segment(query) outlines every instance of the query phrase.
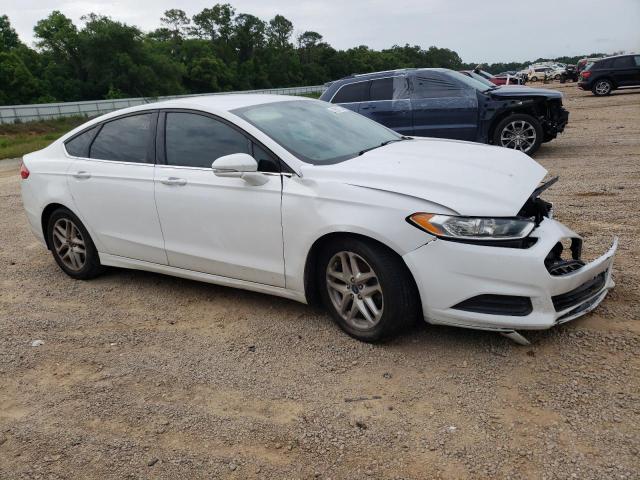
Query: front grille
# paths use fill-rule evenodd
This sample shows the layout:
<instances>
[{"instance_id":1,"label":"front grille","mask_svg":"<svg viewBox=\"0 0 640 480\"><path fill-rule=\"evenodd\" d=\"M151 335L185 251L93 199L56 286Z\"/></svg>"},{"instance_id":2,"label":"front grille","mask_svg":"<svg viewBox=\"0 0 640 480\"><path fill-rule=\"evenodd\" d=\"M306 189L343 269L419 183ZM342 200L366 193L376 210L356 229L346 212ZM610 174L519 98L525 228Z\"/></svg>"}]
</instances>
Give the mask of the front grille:
<instances>
[{"instance_id":1,"label":"front grille","mask_svg":"<svg viewBox=\"0 0 640 480\"><path fill-rule=\"evenodd\" d=\"M603 289L606 281L606 272L603 272L591 280L568 292L558 295L552 297L552 301L555 309L558 312L572 307L579 304L593 296Z\"/></svg>"},{"instance_id":2,"label":"front grille","mask_svg":"<svg viewBox=\"0 0 640 480\"><path fill-rule=\"evenodd\" d=\"M583 267L586 264L580 260L563 260L546 266L550 274L554 276L559 276L568 274L573 272Z\"/></svg>"},{"instance_id":3,"label":"front grille","mask_svg":"<svg viewBox=\"0 0 640 480\"><path fill-rule=\"evenodd\" d=\"M532 312L532 304L529 297L485 294L476 296L459 303L451 308L476 313L499 315L518 316L525 316Z\"/></svg>"}]
</instances>

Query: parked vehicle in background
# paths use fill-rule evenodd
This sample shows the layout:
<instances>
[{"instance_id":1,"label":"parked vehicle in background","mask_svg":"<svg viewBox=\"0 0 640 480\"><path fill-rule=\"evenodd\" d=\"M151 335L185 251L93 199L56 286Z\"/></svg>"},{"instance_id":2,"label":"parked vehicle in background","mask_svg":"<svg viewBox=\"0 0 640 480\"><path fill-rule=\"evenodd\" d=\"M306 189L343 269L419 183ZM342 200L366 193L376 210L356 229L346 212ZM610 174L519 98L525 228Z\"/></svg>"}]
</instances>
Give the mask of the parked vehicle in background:
<instances>
[{"instance_id":1,"label":"parked vehicle in background","mask_svg":"<svg viewBox=\"0 0 640 480\"><path fill-rule=\"evenodd\" d=\"M603 58L604 57L591 57L587 58L584 58L579 61L576 65L576 70L580 73L590 64Z\"/></svg>"},{"instance_id":2,"label":"parked vehicle in background","mask_svg":"<svg viewBox=\"0 0 640 480\"><path fill-rule=\"evenodd\" d=\"M554 71L551 67L545 66L541 67L530 68L528 72L528 79L532 82L543 81L554 77Z\"/></svg>"},{"instance_id":3,"label":"parked vehicle in background","mask_svg":"<svg viewBox=\"0 0 640 480\"><path fill-rule=\"evenodd\" d=\"M610 57L599 60L587 66L580 74L578 85L582 90L591 90L594 95L599 96L609 95L613 90L630 87L640 87L640 54L630 54Z\"/></svg>"},{"instance_id":4,"label":"parked vehicle in background","mask_svg":"<svg viewBox=\"0 0 640 480\"><path fill-rule=\"evenodd\" d=\"M481 77L487 80L495 85L515 85L522 84L526 83L526 79L524 82L522 76L516 74L512 75L508 74L502 74L494 75L479 68L472 70L464 70L459 72L475 78Z\"/></svg>"},{"instance_id":5,"label":"parked vehicle in background","mask_svg":"<svg viewBox=\"0 0 640 480\"><path fill-rule=\"evenodd\" d=\"M20 171L23 204L33 233L49 249L60 268L73 279L88 280L100 274L105 265L143 270L280 296L305 303L322 303L345 333L368 342L391 336L420 319L427 322L500 332L521 343L527 342L516 330L543 330L574 319L596 308L614 285L611 275L616 243L602 256L589 264L580 259L582 237L552 218L551 205L539 196L553 181L540 185L547 171L523 153L464 142L408 138L347 109L316 100L272 95L228 95L188 98L129 108L89 121L42 150L25 156ZM441 75L440 93L454 85ZM374 91L383 94L387 88L383 82ZM563 241L572 245L563 252Z\"/></svg>"},{"instance_id":6,"label":"parked vehicle in background","mask_svg":"<svg viewBox=\"0 0 640 480\"><path fill-rule=\"evenodd\" d=\"M560 79L561 83L564 83L568 81L574 82L578 82L579 73L578 73L575 65L567 65L564 72L562 74Z\"/></svg>"},{"instance_id":7,"label":"parked vehicle in background","mask_svg":"<svg viewBox=\"0 0 640 480\"><path fill-rule=\"evenodd\" d=\"M551 90L535 89L524 86L496 86L483 77L474 78L475 72L470 76L447 69L436 68L432 69L407 69L350 76L332 83L319 99L340 105L369 117L404 135L439 137L487 143L520 150L532 155L543 142L550 141L563 131L568 120L568 113L562 106L562 93Z\"/></svg>"}]
</instances>

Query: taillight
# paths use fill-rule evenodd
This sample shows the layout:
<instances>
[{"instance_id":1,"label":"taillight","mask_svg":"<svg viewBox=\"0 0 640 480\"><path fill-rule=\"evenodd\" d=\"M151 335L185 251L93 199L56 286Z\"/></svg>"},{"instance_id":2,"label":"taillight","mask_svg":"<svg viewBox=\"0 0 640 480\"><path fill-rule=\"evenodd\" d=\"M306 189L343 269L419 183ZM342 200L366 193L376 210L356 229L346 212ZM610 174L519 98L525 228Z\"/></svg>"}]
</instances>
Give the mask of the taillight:
<instances>
[{"instance_id":1,"label":"taillight","mask_svg":"<svg viewBox=\"0 0 640 480\"><path fill-rule=\"evenodd\" d=\"M20 175L22 179L26 179L29 177L30 173L28 169L24 164L25 163L21 163L20 171Z\"/></svg>"},{"instance_id":2,"label":"taillight","mask_svg":"<svg viewBox=\"0 0 640 480\"><path fill-rule=\"evenodd\" d=\"M581 72L582 79L588 79L590 77L591 73L590 71L585 71Z\"/></svg>"}]
</instances>

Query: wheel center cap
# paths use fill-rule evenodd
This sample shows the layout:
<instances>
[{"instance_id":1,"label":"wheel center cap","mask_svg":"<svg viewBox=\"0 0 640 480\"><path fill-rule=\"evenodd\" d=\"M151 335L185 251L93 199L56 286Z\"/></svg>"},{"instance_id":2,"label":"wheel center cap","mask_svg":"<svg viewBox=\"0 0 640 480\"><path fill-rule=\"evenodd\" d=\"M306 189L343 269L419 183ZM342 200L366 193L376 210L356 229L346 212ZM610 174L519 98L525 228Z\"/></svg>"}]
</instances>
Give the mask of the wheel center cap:
<instances>
[{"instance_id":1,"label":"wheel center cap","mask_svg":"<svg viewBox=\"0 0 640 480\"><path fill-rule=\"evenodd\" d=\"M351 287L351 291L355 294L359 293L358 292L358 288L356 284L352 284Z\"/></svg>"}]
</instances>

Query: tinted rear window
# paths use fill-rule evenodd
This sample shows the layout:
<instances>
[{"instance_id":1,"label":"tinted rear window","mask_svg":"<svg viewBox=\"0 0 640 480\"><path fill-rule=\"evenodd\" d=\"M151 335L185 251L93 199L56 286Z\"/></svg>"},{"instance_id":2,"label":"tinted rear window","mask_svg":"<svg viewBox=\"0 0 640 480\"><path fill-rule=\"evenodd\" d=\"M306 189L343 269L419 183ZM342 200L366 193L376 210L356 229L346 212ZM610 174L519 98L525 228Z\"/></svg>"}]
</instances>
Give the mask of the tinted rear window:
<instances>
[{"instance_id":1,"label":"tinted rear window","mask_svg":"<svg viewBox=\"0 0 640 480\"><path fill-rule=\"evenodd\" d=\"M93 127L70 140L65 143L65 147L69 155L80 157L89 157L88 152L91 141L95 134L97 127Z\"/></svg>"},{"instance_id":2,"label":"tinted rear window","mask_svg":"<svg viewBox=\"0 0 640 480\"><path fill-rule=\"evenodd\" d=\"M147 162L147 153L150 140L152 114L141 114L118 119L105 123L91 146L90 157L96 159L141 163Z\"/></svg>"},{"instance_id":3,"label":"tinted rear window","mask_svg":"<svg viewBox=\"0 0 640 480\"><path fill-rule=\"evenodd\" d=\"M332 100L331 103L347 103L369 101L369 81L364 81L345 85L340 88Z\"/></svg>"}]
</instances>

